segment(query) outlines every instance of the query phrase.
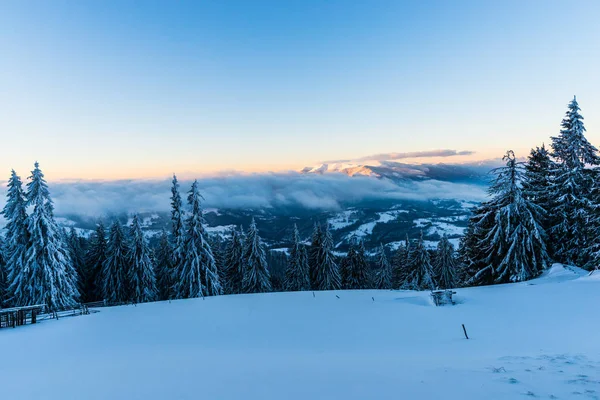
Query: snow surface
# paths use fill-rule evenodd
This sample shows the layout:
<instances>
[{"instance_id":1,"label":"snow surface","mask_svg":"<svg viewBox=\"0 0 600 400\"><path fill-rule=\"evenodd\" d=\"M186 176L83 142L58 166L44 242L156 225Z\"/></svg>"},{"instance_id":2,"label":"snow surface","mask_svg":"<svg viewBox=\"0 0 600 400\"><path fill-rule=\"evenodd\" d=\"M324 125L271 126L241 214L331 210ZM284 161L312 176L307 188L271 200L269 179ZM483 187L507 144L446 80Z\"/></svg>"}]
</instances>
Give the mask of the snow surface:
<instances>
[{"instance_id":1,"label":"snow surface","mask_svg":"<svg viewBox=\"0 0 600 400\"><path fill-rule=\"evenodd\" d=\"M100 309L98 314L44 321L39 324L0 330L0 378L3 398L12 399L299 399L404 399L489 400L530 398L553 399L597 399L600 395L600 352L598 306L600 299L600 279L575 268L566 269L557 265L539 279L523 283L456 290L457 306L433 307L428 292L370 290L326 292L307 292L225 296ZM464 322L471 339L466 341L461 328Z\"/></svg>"}]
</instances>

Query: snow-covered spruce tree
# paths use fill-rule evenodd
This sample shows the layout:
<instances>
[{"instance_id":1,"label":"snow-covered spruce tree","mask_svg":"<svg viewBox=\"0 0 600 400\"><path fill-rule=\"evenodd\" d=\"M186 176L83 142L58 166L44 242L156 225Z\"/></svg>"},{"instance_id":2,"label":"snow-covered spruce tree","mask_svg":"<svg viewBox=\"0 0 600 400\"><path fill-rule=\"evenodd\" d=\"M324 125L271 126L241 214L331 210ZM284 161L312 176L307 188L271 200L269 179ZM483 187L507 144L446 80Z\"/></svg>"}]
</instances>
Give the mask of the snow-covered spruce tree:
<instances>
[{"instance_id":1,"label":"snow-covered spruce tree","mask_svg":"<svg viewBox=\"0 0 600 400\"><path fill-rule=\"evenodd\" d=\"M309 266L307 260L305 247L301 242L300 235L296 225L294 223L293 232L293 243L290 249L285 277L285 290L290 291L299 291L310 290Z\"/></svg>"},{"instance_id":2,"label":"snow-covered spruce tree","mask_svg":"<svg viewBox=\"0 0 600 400\"><path fill-rule=\"evenodd\" d=\"M392 269L391 265L386 256L385 251L383 244L381 244L378 251L377 256L376 262L377 268L374 281L375 288L380 289L392 289Z\"/></svg>"},{"instance_id":3,"label":"snow-covered spruce tree","mask_svg":"<svg viewBox=\"0 0 600 400\"><path fill-rule=\"evenodd\" d=\"M347 254L346 259L344 278L342 281L342 287L345 289L366 289L370 287L369 265L366 259L365 250L363 241L359 239L355 239L355 243L352 244Z\"/></svg>"},{"instance_id":4,"label":"snow-covered spruce tree","mask_svg":"<svg viewBox=\"0 0 600 400\"><path fill-rule=\"evenodd\" d=\"M421 231L418 241L416 242L411 250L409 264L410 272L407 278L407 288L415 290L432 290L436 287L433 281L433 267L432 267L429 254L424 244L423 236L423 232Z\"/></svg>"},{"instance_id":5,"label":"snow-covered spruce tree","mask_svg":"<svg viewBox=\"0 0 600 400\"><path fill-rule=\"evenodd\" d=\"M600 158L596 149L585 137L585 128L578 104L575 97L570 103L565 117L562 121L560 135L552 138L552 156L556 159L557 167L553 174L553 181L551 196L555 201L551 211L551 219L554 223L550 230L552 240L553 258L559 262L583 265L587 264L591 252L590 245L590 240L598 234L594 231L600 224L596 224L596 218L592 217L595 208L591 199L594 180L594 171L589 167L600 165Z\"/></svg>"},{"instance_id":6,"label":"snow-covered spruce tree","mask_svg":"<svg viewBox=\"0 0 600 400\"><path fill-rule=\"evenodd\" d=\"M25 255L29 242L29 233L27 229L27 222L26 201L25 194L23 190L21 178L12 170L7 187L8 189L7 194L6 203L2 211L6 224L4 252L6 281L5 302L12 305L22 301L23 294L20 291L22 287L22 280L25 276L23 273L25 266Z\"/></svg>"},{"instance_id":7,"label":"snow-covered spruce tree","mask_svg":"<svg viewBox=\"0 0 600 400\"><path fill-rule=\"evenodd\" d=\"M393 288L397 289L401 289L405 288L406 282L408 276L410 271L409 264L409 257L411 245L407 233L405 243L400 245L394 254L392 261L392 284Z\"/></svg>"},{"instance_id":8,"label":"snow-covered spruce tree","mask_svg":"<svg viewBox=\"0 0 600 400\"><path fill-rule=\"evenodd\" d=\"M30 234L28 247L25 256L25 265L17 278L11 284L11 291L14 295L13 301L15 305L20 306L36 304L46 304L50 310L64 309L75 306L79 298L77 275L72 263L62 230L55 221L53 213L53 206L47 184L37 161L27 186L27 204L33 208L27 219L27 228Z\"/></svg>"},{"instance_id":9,"label":"snow-covered spruce tree","mask_svg":"<svg viewBox=\"0 0 600 400\"><path fill-rule=\"evenodd\" d=\"M548 213L552 210L553 200L551 196L552 182L552 173L556 170L556 166L550 157L548 150L543 145L531 150L528 160L525 164L522 185L524 196L529 200L543 208L547 212L543 219L543 225L546 230L549 226L550 222Z\"/></svg>"},{"instance_id":10,"label":"snow-covered spruce tree","mask_svg":"<svg viewBox=\"0 0 600 400\"><path fill-rule=\"evenodd\" d=\"M243 257L244 253L243 235L235 229L232 229L230 238L227 244L225 255L225 269L224 273L225 287L225 292L228 294L237 294L242 293L242 286L244 266L244 261Z\"/></svg>"},{"instance_id":11,"label":"snow-covered spruce tree","mask_svg":"<svg viewBox=\"0 0 600 400\"><path fill-rule=\"evenodd\" d=\"M174 286L175 298L194 298L222 294L222 288L215 262L208 240L203 218L201 203L201 195L199 191L198 182L194 181L188 195L188 202L190 206L190 212L186 222L186 230L183 251L177 265Z\"/></svg>"},{"instance_id":12,"label":"snow-covered spruce tree","mask_svg":"<svg viewBox=\"0 0 600 400\"><path fill-rule=\"evenodd\" d=\"M128 277L129 286L128 288L129 296L128 300L134 303L142 303L156 300L157 294L154 266L150 256L150 251L137 214L133 216L129 231L129 243L130 243L128 255L129 262Z\"/></svg>"},{"instance_id":13,"label":"snow-covered spruce tree","mask_svg":"<svg viewBox=\"0 0 600 400\"><path fill-rule=\"evenodd\" d=\"M175 266L180 265L185 249L185 229L183 205L179 189L179 183L175 174L173 176L171 191L171 240L173 264ZM180 271L174 268L173 273L176 274ZM174 275L173 280L174 282L179 278Z\"/></svg>"},{"instance_id":14,"label":"snow-covered spruce tree","mask_svg":"<svg viewBox=\"0 0 600 400\"><path fill-rule=\"evenodd\" d=\"M129 277L127 272L130 270L129 248L129 244L119 221L115 220L110 226L108 242L106 252L106 258L103 264L101 274L101 289L104 300L110 303L124 303L130 301L129 290Z\"/></svg>"},{"instance_id":15,"label":"snow-covered spruce tree","mask_svg":"<svg viewBox=\"0 0 600 400\"><path fill-rule=\"evenodd\" d=\"M321 243L319 253L315 259L319 262L315 266L315 280L313 288L315 290L337 290L341 288L341 278L339 268L335 261L335 257L333 253L333 239L328 225L326 225L325 229L321 230Z\"/></svg>"},{"instance_id":16,"label":"snow-covered spruce tree","mask_svg":"<svg viewBox=\"0 0 600 400\"><path fill-rule=\"evenodd\" d=\"M66 235L66 240L68 247L69 252L72 262L74 268L77 273L78 288L80 295L80 299L85 298L84 286L85 268L85 253L84 248L82 244L82 239L77 233L75 229L72 226L70 230Z\"/></svg>"},{"instance_id":17,"label":"snow-covered spruce tree","mask_svg":"<svg viewBox=\"0 0 600 400\"><path fill-rule=\"evenodd\" d=\"M7 282L8 276L6 267L6 263L4 257L5 245L4 241L0 235L0 309L7 306L6 300L7 296Z\"/></svg>"},{"instance_id":18,"label":"snow-covered spruce tree","mask_svg":"<svg viewBox=\"0 0 600 400\"><path fill-rule=\"evenodd\" d=\"M173 269L173 260L171 244L167 232L163 229L158 243L154 253L154 260L156 268L156 275L158 296L160 300L165 300L173 298L173 278L174 274Z\"/></svg>"},{"instance_id":19,"label":"snow-covered spruce tree","mask_svg":"<svg viewBox=\"0 0 600 400\"><path fill-rule=\"evenodd\" d=\"M547 267L548 255L546 249L546 234L541 224L543 209L525 197L522 190L521 183L523 166L517 162L513 152L509 150L503 158L507 166L494 170L496 178L489 190L492 199L484 204L484 213L479 216L482 225L475 225L475 229L482 227L476 246L475 257L484 257L474 262L483 267L470 279L469 284L501 283L523 281L534 277ZM489 220L493 221L490 227Z\"/></svg>"},{"instance_id":20,"label":"snow-covered spruce tree","mask_svg":"<svg viewBox=\"0 0 600 400\"><path fill-rule=\"evenodd\" d=\"M106 231L102 222L99 222L96 227L90 238L87 252L85 258L85 264L82 287L83 287L82 302L92 302L104 299L104 294L102 289L103 285L103 279L102 275L103 265L106 259L107 247Z\"/></svg>"},{"instance_id":21,"label":"snow-covered spruce tree","mask_svg":"<svg viewBox=\"0 0 600 400\"><path fill-rule=\"evenodd\" d=\"M225 258L224 251L222 243L222 240L219 235L208 235L208 239L215 261L216 269L221 282L221 286L224 288L225 284L224 282Z\"/></svg>"},{"instance_id":22,"label":"snow-covered spruce tree","mask_svg":"<svg viewBox=\"0 0 600 400\"><path fill-rule=\"evenodd\" d=\"M270 275L266 259L266 255L262 241L258 233L258 230L254 218L253 218L246 235L244 254L244 260L242 290L245 293L259 293L271 291L271 286Z\"/></svg>"},{"instance_id":23,"label":"snow-covered spruce tree","mask_svg":"<svg viewBox=\"0 0 600 400\"><path fill-rule=\"evenodd\" d=\"M438 287L442 289L449 289L457 286L457 279L456 262L454 252L454 247L448 239L447 235L444 234L438 245L435 260L435 271L437 275Z\"/></svg>"},{"instance_id":24,"label":"snow-covered spruce tree","mask_svg":"<svg viewBox=\"0 0 600 400\"><path fill-rule=\"evenodd\" d=\"M311 242L308 253L309 261L309 275L312 289L316 291L317 283L317 272L320 266L324 262L321 258L322 254L322 250L323 234L321 226L319 223L315 223L312 235Z\"/></svg>"}]
</instances>

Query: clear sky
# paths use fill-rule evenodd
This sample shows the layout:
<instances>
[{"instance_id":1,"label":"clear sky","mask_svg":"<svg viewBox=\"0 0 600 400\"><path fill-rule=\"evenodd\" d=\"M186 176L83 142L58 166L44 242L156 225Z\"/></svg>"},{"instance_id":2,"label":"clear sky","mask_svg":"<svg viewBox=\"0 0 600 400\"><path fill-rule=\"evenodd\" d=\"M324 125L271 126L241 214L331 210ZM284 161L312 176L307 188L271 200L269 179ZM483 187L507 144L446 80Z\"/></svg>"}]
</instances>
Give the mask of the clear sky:
<instances>
[{"instance_id":1,"label":"clear sky","mask_svg":"<svg viewBox=\"0 0 600 400\"><path fill-rule=\"evenodd\" d=\"M5 0L0 2L0 169L7 176L11 167L26 176L36 158L51 179L164 177L171 172L199 174L222 170L258 171L295 169L324 160L361 158L370 154L448 149L477 152L471 158L499 157L509 147L522 154L557 132L568 101L577 94L591 141L600 146L600 1L334 1L249 1L143 1L111 0L95 1Z\"/></svg>"}]
</instances>

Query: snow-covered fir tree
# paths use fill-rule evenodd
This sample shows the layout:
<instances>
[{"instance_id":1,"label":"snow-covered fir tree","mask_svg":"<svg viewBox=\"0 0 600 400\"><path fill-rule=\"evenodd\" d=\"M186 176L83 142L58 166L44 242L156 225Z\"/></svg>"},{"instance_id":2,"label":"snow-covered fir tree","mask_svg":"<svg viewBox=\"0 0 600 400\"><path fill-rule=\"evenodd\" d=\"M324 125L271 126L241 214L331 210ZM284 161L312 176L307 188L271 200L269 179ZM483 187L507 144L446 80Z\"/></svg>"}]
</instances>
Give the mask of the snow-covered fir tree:
<instances>
[{"instance_id":1,"label":"snow-covered fir tree","mask_svg":"<svg viewBox=\"0 0 600 400\"><path fill-rule=\"evenodd\" d=\"M157 247L154 252L154 260L156 267L156 275L158 296L160 300L165 300L173 298L173 278L174 274L173 269L173 260L171 244L167 232L163 228Z\"/></svg>"},{"instance_id":2,"label":"snow-covered fir tree","mask_svg":"<svg viewBox=\"0 0 600 400\"><path fill-rule=\"evenodd\" d=\"M96 227L89 240L89 243L85 258L85 265L82 285L83 289L82 298L82 302L92 302L104 299L104 294L102 289L103 285L103 279L102 275L103 265L106 261L107 247L106 231L102 222L99 222Z\"/></svg>"},{"instance_id":3,"label":"snow-covered fir tree","mask_svg":"<svg viewBox=\"0 0 600 400\"><path fill-rule=\"evenodd\" d=\"M390 263L385 253L385 249L382 243L378 250L376 262L377 269L375 275L374 284L375 288L380 289L392 289L392 268Z\"/></svg>"},{"instance_id":4,"label":"snow-covered fir tree","mask_svg":"<svg viewBox=\"0 0 600 400\"><path fill-rule=\"evenodd\" d=\"M522 185L524 196L529 200L543 208L546 212L543 221L544 228L546 229L550 226L549 214L552 209L553 201L551 196L552 182L552 173L556 170L556 166L550 157L550 154L544 145L531 150L530 154L524 168L523 180Z\"/></svg>"},{"instance_id":5,"label":"snow-covered fir tree","mask_svg":"<svg viewBox=\"0 0 600 400\"><path fill-rule=\"evenodd\" d=\"M400 245L394 254L392 260L392 285L394 289L404 289L410 270L409 265L409 257L411 245L407 234L406 236L405 243Z\"/></svg>"},{"instance_id":6,"label":"snow-covered fir tree","mask_svg":"<svg viewBox=\"0 0 600 400\"><path fill-rule=\"evenodd\" d=\"M260 237L258 231L254 218L253 218L246 235L244 254L244 262L242 288L243 293L259 293L271 291L270 273L268 268L264 246Z\"/></svg>"},{"instance_id":7,"label":"snow-covered fir tree","mask_svg":"<svg viewBox=\"0 0 600 400\"><path fill-rule=\"evenodd\" d=\"M342 277L342 287L345 289L366 289L370 287L370 282L369 265L366 259L366 254L363 241L355 238L347 254Z\"/></svg>"},{"instance_id":8,"label":"snow-covered fir tree","mask_svg":"<svg viewBox=\"0 0 600 400\"><path fill-rule=\"evenodd\" d=\"M506 163L505 167L494 170L496 177L489 191L492 199L481 206L481 211L477 215L477 219L472 219L477 240L472 244L476 248L470 250L474 258L474 264L480 266L480 270L469 280L468 284L501 283L523 281L536 276L547 267L548 256L546 248L546 234L541 223L544 210L524 196L521 185L523 170L522 165L517 162L513 152L509 150L503 159Z\"/></svg>"},{"instance_id":9,"label":"snow-covered fir tree","mask_svg":"<svg viewBox=\"0 0 600 400\"><path fill-rule=\"evenodd\" d=\"M225 261L225 257L222 240L219 235L208 235L208 239L213 255L215 262L217 272L221 282L222 290L223 292L225 284L224 281Z\"/></svg>"},{"instance_id":10,"label":"snow-covered fir tree","mask_svg":"<svg viewBox=\"0 0 600 400\"><path fill-rule=\"evenodd\" d=\"M81 299L85 298L84 288L85 266L85 251L83 245L83 238L78 235L75 229L72 226L68 233L66 233L66 240L73 266L77 274L78 287Z\"/></svg>"},{"instance_id":11,"label":"snow-covered fir tree","mask_svg":"<svg viewBox=\"0 0 600 400\"><path fill-rule=\"evenodd\" d=\"M7 194L6 203L2 211L2 214L6 222L5 229L6 231L5 236L4 255L6 279L5 298L5 303L12 304L23 301L14 297L22 297L22 293L15 292L22 289L22 280L25 276L23 273L25 266L25 255L29 242L29 234L27 226L26 198L23 190L21 178L12 169L7 188Z\"/></svg>"},{"instance_id":12,"label":"snow-covered fir tree","mask_svg":"<svg viewBox=\"0 0 600 400\"><path fill-rule=\"evenodd\" d=\"M175 173L172 180L171 195L171 240L173 264L175 266L180 265L181 260L185 251L185 229L183 204L179 189L180 186ZM177 273L177 269L172 272ZM172 278L175 280L176 276Z\"/></svg>"},{"instance_id":13,"label":"snow-covered fir tree","mask_svg":"<svg viewBox=\"0 0 600 400\"><path fill-rule=\"evenodd\" d=\"M596 230L600 225L595 217L595 206L592 201L592 194L595 173L591 167L600 165L600 158L596 149L585 137L585 128L578 104L575 97L569 104L567 113L561 124L562 129L557 137L552 137L552 156L556 159L557 166L553 174L553 181L551 196L555 201L551 211L551 219L554 223L550 230L553 240L553 257L559 262L583 265L588 263L592 245L591 240L598 235Z\"/></svg>"},{"instance_id":14,"label":"snow-covered fir tree","mask_svg":"<svg viewBox=\"0 0 600 400\"><path fill-rule=\"evenodd\" d=\"M176 298L191 298L222 294L222 288L215 262L204 225L201 203L201 196L199 189L198 182L194 181L188 195L188 201L190 208L189 216L187 217L183 251L176 267L174 286L174 293Z\"/></svg>"},{"instance_id":15,"label":"snow-covered fir tree","mask_svg":"<svg viewBox=\"0 0 600 400\"><path fill-rule=\"evenodd\" d=\"M154 265L150 256L150 251L140 223L138 215L133 216L129 231L129 243L130 243L128 255L129 262L128 277L128 288L129 296L128 300L134 303L142 303L156 300L157 296L156 282L154 269Z\"/></svg>"},{"instance_id":16,"label":"snow-covered fir tree","mask_svg":"<svg viewBox=\"0 0 600 400\"><path fill-rule=\"evenodd\" d=\"M310 290L310 284L309 269L305 246L301 241L299 232L295 223L293 229L293 243L290 249L289 254L285 277L285 290L292 291L299 291Z\"/></svg>"},{"instance_id":17,"label":"snow-covered fir tree","mask_svg":"<svg viewBox=\"0 0 600 400\"><path fill-rule=\"evenodd\" d=\"M316 289L317 285L317 273L319 266L324 262L321 258L322 254L323 254L322 250L323 234L321 226L319 223L315 223L311 239L311 244L309 248L308 254L309 270L309 275L312 289Z\"/></svg>"},{"instance_id":18,"label":"snow-covered fir tree","mask_svg":"<svg viewBox=\"0 0 600 400\"><path fill-rule=\"evenodd\" d=\"M7 292L8 282L7 284L8 276L6 266L5 258L4 257L5 245L4 241L0 235L0 308L7 307Z\"/></svg>"},{"instance_id":19,"label":"snow-covered fir tree","mask_svg":"<svg viewBox=\"0 0 600 400\"><path fill-rule=\"evenodd\" d=\"M129 244L122 227L119 221L115 220L110 227L105 259L102 267L101 276L102 285L101 289L104 300L111 303L123 303L130 301L129 290L129 279L128 272L130 269L129 248Z\"/></svg>"},{"instance_id":20,"label":"snow-covered fir tree","mask_svg":"<svg viewBox=\"0 0 600 400\"><path fill-rule=\"evenodd\" d=\"M64 309L75 306L79 298L77 275L72 263L62 230L55 221L53 213L53 205L44 175L36 162L27 186L27 205L32 208L31 214L27 217L27 228L29 232L29 244L26 251L24 268L11 284L11 291L14 295L12 300L15 305L20 306L38 304L46 304L50 310Z\"/></svg>"},{"instance_id":21,"label":"snow-covered fir tree","mask_svg":"<svg viewBox=\"0 0 600 400\"><path fill-rule=\"evenodd\" d=\"M406 285L409 289L418 290L433 290L435 286L433 279L433 269L428 251L425 247L422 230L419 239L414 244L411 250L409 264L410 271L408 276Z\"/></svg>"},{"instance_id":22,"label":"snow-covered fir tree","mask_svg":"<svg viewBox=\"0 0 600 400\"><path fill-rule=\"evenodd\" d=\"M325 225L325 228L319 233L321 240L318 249L318 253L315 258L317 263L314 265L315 271L315 279L313 289L316 290L337 290L341 288L341 279L340 272L333 253L333 239L328 225Z\"/></svg>"},{"instance_id":23,"label":"snow-covered fir tree","mask_svg":"<svg viewBox=\"0 0 600 400\"><path fill-rule=\"evenodd\" d=\"M231 232L231 236L227 244L225 252L225 268L224 272L225 290L226 294L237 294L242 293L242 285L244 266L244 246L242 232L234 228Z\"/></svg>"},{"instance_id":24,"label":"snow-covered fir tree","mask_svg":"<svg viewBox=\"0 0 600 400\"><path fill-rule=\"evenodd\" d=\"M435 258L435 271L437 275L437 279L438 287L442 289L449 289L457 286L457 278L456 263L453 244L449 240L445 233L442 238L438 243Z\"/></svg>"}]
</instances>

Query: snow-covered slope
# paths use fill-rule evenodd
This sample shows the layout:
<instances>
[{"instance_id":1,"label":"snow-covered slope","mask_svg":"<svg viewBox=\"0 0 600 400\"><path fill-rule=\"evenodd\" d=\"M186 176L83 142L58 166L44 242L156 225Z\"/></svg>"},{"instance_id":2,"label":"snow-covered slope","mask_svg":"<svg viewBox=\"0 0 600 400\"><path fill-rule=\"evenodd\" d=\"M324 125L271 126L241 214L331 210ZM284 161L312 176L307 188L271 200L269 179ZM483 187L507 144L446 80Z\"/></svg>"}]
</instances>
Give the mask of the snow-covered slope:
<instances>
[{"instance_id":1,"label":"snow-covered slope","mask_svg":"<svg viewBox=\"0 0 600 400\"><path fill-rule=\"evenodd\" d=\"M0 378L4 397L14 399L315 399L517 399L522 398L591 399L600 397L600 342L596 338L599 329L600 280L577 269L564 269L557 265L542 278L524 283L457 290L457 306L433 307L426 292L394 291L348 291L285 293L231 296L117 307L87 316L45 321L38 325L0 331ZM464 322L471 339L465 340L461 326Z\"/></svg>"}]
</instances>

